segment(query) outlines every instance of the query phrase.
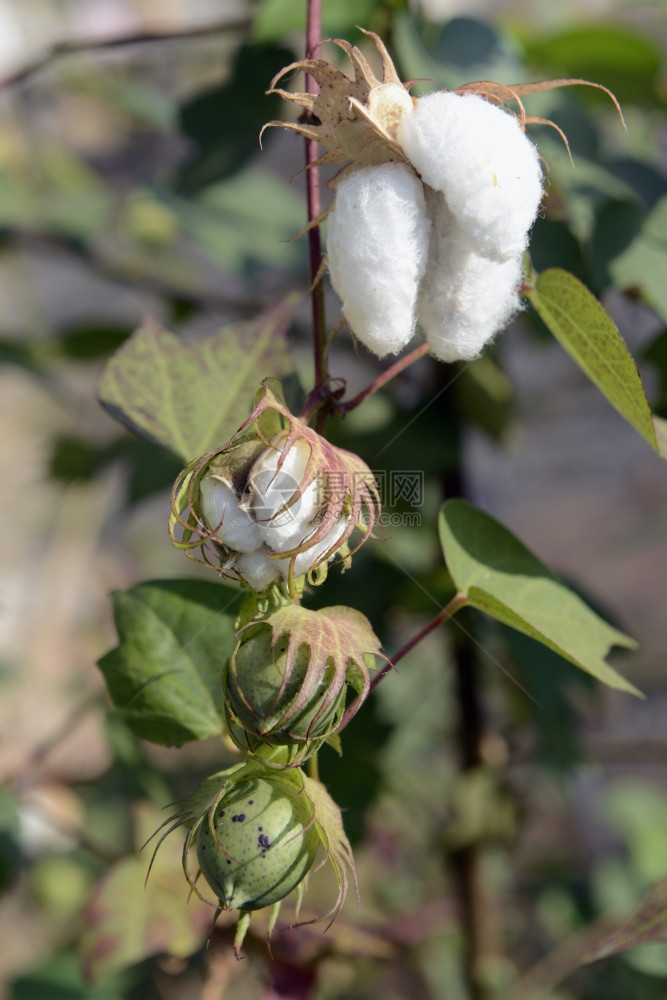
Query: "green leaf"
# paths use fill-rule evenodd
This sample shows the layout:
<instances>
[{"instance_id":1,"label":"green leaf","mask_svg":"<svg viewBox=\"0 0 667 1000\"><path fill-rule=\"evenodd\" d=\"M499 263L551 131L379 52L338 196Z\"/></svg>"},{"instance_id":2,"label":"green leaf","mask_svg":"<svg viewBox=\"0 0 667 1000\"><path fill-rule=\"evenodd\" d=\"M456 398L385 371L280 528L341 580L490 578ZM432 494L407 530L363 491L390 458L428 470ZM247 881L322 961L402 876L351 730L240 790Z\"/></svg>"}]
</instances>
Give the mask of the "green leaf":
<instances>
[{"instance_id":1,"label":"green leaf","mask_svg":"<svg viewBox=\"0 0 667 1000\"><path fill-rule=\"evenodd\" d=\"M589 963L601 960L639 946L654 943L667 942L667 877L656 884L648 893L628 920L616 931L605 939L591 952L585 957L585 962Z\"/></svg>"},{"instance_id":2,"label":"green leaf","mask_svg":"<svg viewBox=\"0 0 667 1000\"><path fill-rule=\"evenodd\" d=\"M221 679L222 666L235 641L235 619L242 594L219 584L194 580L172 580L142 583L124 592L115 592L112 597L119 644L99 661L113 703L123 721L140 737L165 746L181 745L186 742L218 735L224 730Z\"/></svg>"},{"instance_id":3,"label":"green leaf","mask_svg":"<svg viewBox=\"0 0 667 1000\"><path fill-rule=\"evenodd\" d=\"M562 269L551 268L538 275L533 287L524 292L548 328L579 366L615 408L645 439L660 456L667 459L662 433L650 409L637 367L615 325L596 298L577 278Z\"/></svg>"},{"instance_id":4,"label":"green leaf","mask_svg":"<svg viewBox=\"0 0 667 1000\"><path fill-rule=\"evenodd\" d=\"M112 867L99 884L88 906L84 930L80 944L85 975L88 981L97 982L152 955L164 952L183 959L201 947L212 922L211 909L194 897L189 900L181 864L181 846L174 837L154 857L149 877L146 881L150 855L125 858ZM159 820L155 812L144 806L140 822L148 837Z\"/></svg>"},{"instance_id":5,"label":"green leaf","mask_svg":"<svg viewBox=\"0 0 667 1000\"><path fill-rule=\"evenodd\" d=\"M612 645L636 648L634 641L608 624L596 614L574 593L557 580L543 564L513 535L490 516L461 500L449 500L442 507L439 522L440 537L448 568L460 593L467 599L467 603L505 624L539 641L611 687L639 695L638 690L604 661Z\"/></svg>"},{"instance_id":6,"label":"green leaf","mask_svg":"<svg viewBox=\"0 0 667 1000\"><path fill-rule=\"evenodd\" d=\"M279 377L293 371L287 347L286 330L293 308L293 298L287 300L249 322L231 325L212 335L182 341L149 318L106 364L98 384L99 401L112 415L133 432L172 451L187 462L226 442L246 417L260 380L268 375Z\"/></svg>"}]
</instances>

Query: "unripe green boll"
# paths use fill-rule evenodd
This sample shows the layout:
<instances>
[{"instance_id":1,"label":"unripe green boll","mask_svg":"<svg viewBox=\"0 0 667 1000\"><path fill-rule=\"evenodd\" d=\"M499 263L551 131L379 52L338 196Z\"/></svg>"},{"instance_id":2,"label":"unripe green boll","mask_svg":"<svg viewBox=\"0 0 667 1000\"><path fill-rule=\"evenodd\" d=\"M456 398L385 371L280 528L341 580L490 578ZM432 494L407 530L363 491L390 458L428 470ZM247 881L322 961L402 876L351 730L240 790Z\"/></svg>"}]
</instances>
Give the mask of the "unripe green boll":
<instances>
[{"instance_id":1,"label":"unripe green boll","mask_svg":"<svg viewBox=\"0 0 667 1000\"><path fill-rule=\"evenodd\" d=\"M237 643L223 670L222 678L226 719L231 738L242 751L262 760L270 767L295 767L310 756L355 714L370 690L370 671L374 669L380 645L367 619L354 609L341 606L311 610L297 604L275 602L255 615L252 607L241 617Z\"/></svg>"},{"instance_id":2,"label":"unripe green boll","mask_svg":"<svg viewBox=\"0 0 667 1000\"><path fill-rule=\"evenodd\" d=\"M229 710L247 732L279 745L327 737L336 727L344 712L346 684L332 689L334 670L333 663L329 663L308 699L299 704L311 661L310 648L305 644L301 645L290 667L287 661L288 637L284 636L273 646L271 628L267 623L249 628L241 638L223 673L223 685Z\"/></svg>"},{"instance_id":3,"label":"unripe green boll","mask_svg":"<svg viewBox=\"0 0 667 1000\"><path fill-rule=\"evenodd\" d=\"M302 881L313 864L320 841L314 822L314 805L294 782L277 773L270 772L232 785L214 804L199 826L196 843L198 861L202 874L224 909L254 910L279 902Z\"/></svg>"}]
</instances>

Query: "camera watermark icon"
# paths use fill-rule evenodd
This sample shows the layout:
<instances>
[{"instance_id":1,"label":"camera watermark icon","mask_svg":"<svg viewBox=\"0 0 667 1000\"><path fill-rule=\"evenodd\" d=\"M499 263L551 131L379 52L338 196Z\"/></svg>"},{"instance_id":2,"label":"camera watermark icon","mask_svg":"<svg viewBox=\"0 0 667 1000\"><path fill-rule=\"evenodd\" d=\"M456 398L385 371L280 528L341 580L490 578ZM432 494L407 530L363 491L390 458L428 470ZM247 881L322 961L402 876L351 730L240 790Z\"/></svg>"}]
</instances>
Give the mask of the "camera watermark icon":
<instances>
[{"instance_id":1,"label":"camera watermark icon","mask_svg":"<svg viewBox=\"0 0 667 1000\"><path fill-rule=\"evenodd\" d=\"M298 519L307 518L310 505L300 489L300 485L292 475L284 470L263 469L253 476L250 484L253 497L252 505L254 518L258 523L278 528L283 527Z\"/></svg>"}]
</instances>

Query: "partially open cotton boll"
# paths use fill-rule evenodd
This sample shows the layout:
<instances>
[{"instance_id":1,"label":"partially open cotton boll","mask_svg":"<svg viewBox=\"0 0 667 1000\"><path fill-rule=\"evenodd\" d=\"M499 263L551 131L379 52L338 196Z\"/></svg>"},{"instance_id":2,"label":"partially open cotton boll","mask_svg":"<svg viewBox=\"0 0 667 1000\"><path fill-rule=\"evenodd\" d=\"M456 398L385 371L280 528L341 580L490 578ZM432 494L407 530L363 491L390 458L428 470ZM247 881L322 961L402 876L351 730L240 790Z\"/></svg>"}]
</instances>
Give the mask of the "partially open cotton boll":
<instances>
[{"instance_id":1,"label":"partially open cotton boll","mask_svg":"<svg viewBox=\"0 0 667 1000\"><path fill-rule=\"evenodd\" d=\"M400 351L412 338L415 328L415 314L419 283L425 271L429 240L430 222L426 214L423 186L410 168L404 164L387 163L357 170L342 178L337 187L334 206L328 218L327 256L331 282L342 302L342 310L354 335L380 357Z\"/></svg>"},{"instance_id":2,"label":"partially open cotton boll","mask_svg":"<svg viewBox=\"0 0 667 1000\"><path fill-rule=\"evenodd\" d=\"M500 262L515 258L526 249L529 231L536 217L542 195L542 175L537 150L525 134L515 116L490 103L479 95L439 91L421 99L414 110L403 117L397 129L397 137L409 159L429 186L443 193L459 225L479 255Z\"/></svg>"},{"instance_id":3,"label":"partially open cotton boll","mask_svg":"<svg viewBox=\"0 0 667 1000\"><path fill-rule=\"evenodd\" d=\"M520 306L518 291L522 278L522 261L521 256L499 263L480 256L471 250L469 242L443 198L438 192L431 192L428 201L434 220L429 266L421 288L418 311L418 318L434 355L442 361L449 362L474 359L498 331L506 325Z\"/></svg>"}]
</instances>

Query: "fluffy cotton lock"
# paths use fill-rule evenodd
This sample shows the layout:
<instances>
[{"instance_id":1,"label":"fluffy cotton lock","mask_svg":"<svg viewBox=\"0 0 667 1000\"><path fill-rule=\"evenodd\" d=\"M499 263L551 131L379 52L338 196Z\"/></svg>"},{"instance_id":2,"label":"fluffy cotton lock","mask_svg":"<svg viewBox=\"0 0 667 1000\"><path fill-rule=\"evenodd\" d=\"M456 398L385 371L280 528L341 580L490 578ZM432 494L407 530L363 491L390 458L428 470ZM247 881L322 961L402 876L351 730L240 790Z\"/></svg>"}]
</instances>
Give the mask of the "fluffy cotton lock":
<instances>
[{"instance_id":1,"label":"fluffy cotton lock","mask_svg":"<svg viewBox=\"0 0 667 1000\"><path fill-rule=\"evenodd\" d=\"M257 549L262 543L260 529L251 515L239 506L239 502L234 490L215 474L209 473L202 478L200 485L200 492L203 516L211 531L226 545L237 552L250 553Z\"/></svg>"},{"instance_id":2,"label":"fluffy cotton lock","mask_svg":"<svg viewBox=\"0 0 667 1000\"><path fill-rule=\"evenodd\" d=\"M418 318L434 355L442 361L449 362L474 359L498 331L506 325L520 306L518 290L522 277L522 260L519 256L499 264L472 251L468 238L459 226L440 192L429 191L427 202L434 222L428 268L420 290Z\"/></svg>"},{"instance_id":3,"label":"fluffy cotton lock","mask_svg":"<svg viewBox=\"0 0 667 1000\"><path fill-rule=\"evenodd\" d=\"M430 221L426 213L423 185L406 164L387 163L359 169L341 178L336 190L334 206L328 218L327 254L331 283L341 300L343 314L357 338L380 357L400 351L411 339L415 330L418 287L426 268L430 228Z\"/></svg>"},{"instance_id":4,"label":"fluffy cotton lock","mask_svg":"<svg viewBox=\"0 0 667 1000\"><path fill-rule=\"evenodd\" d=\"M478 95L439 91L421 98L414 110L404 116L397 128L397 137L409 159L427 185L443 194L459 226L478 255L499 262L514 259L526 249L529 231L535 220L542 196L542 175L537 150L525 134L516 117Z\"/></svg>"}]
</instances>

